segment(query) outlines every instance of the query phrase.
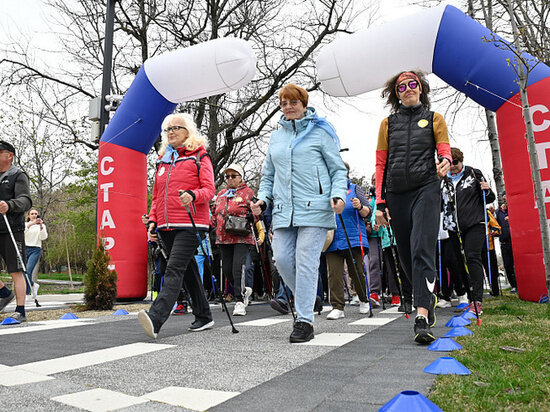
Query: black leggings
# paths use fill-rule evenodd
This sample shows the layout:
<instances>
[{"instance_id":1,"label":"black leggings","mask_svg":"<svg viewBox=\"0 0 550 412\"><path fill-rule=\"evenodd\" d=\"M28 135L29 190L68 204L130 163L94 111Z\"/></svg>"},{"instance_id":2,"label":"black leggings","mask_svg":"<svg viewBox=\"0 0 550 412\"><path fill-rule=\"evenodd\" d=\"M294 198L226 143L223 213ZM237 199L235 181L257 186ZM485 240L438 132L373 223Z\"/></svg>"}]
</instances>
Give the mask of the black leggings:
<instances>
[{"instance_id":1,"label":"black leggings","mask_svg":"<svg viewBox=\"0 0 550 412\"><path fill-rule=\"evenodd\" d=\"M401 193L387 192L386 197L387 204L390 211L392 225L395 235L403 271L412 281L414 297L414 306L422 308L428 308L431 302L436 276L435 258L439 227L440 211L440 196L439 179L413 190ZM404 296L404 300L409 301L411 296Z\"/></svg>"}]
</instances>

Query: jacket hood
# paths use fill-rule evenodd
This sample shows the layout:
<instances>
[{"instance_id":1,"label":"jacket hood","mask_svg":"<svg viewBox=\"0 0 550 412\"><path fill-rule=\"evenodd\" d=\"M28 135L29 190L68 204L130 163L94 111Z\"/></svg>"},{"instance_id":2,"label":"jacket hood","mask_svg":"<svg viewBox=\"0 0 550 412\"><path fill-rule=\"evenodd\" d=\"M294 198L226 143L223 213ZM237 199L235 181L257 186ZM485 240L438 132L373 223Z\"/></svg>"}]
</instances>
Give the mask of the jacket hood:
<instances>
[{"instance_id":1,"label":"jacket hood","mask_svg":"<svg viewBox=\"0 0 550 412\"><path fill-rule=\"evenodd\" d=\"M306 107L306 115L300 119L296 120L287 120L283 114L278 122L286 129L292 130L294 126L298 132L306 128L308 123L312 120L318 119L318 116L314 107Z\"/></svg>"}]
</instances>

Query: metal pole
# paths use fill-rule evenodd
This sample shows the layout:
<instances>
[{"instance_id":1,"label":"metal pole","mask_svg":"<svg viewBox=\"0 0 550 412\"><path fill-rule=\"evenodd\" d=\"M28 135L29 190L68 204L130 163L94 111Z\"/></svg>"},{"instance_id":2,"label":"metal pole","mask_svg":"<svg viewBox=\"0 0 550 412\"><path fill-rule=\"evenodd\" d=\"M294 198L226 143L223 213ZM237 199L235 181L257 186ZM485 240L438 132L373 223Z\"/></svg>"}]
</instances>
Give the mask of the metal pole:
<instances>
[{"instance_id":1,"label":"metal pole","mask_svg":"<svg viewBox=\"0 0 550 412\"><path fill-rule=\"evenodd\" d=\"M104 56L103 71L101 95L100 112L100 120L99 139L100 139L109 120L109 112L105 108L106 102L105 97L110 93L111 81L112 59L113 38L114 22L114 16L116 0L107 0L106 20L105 31Z\"/></svg>"}]
</instances>

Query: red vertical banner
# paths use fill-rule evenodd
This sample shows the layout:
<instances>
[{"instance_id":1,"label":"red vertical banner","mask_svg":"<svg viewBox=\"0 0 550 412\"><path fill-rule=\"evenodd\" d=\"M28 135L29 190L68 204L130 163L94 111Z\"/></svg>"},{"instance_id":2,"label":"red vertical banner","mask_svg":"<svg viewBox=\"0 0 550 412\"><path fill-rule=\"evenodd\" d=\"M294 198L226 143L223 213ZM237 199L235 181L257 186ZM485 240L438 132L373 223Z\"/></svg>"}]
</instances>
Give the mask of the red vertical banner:
<instances>
[{"instance_id":1,"label":"red vertical banner","mask_svg":"<svg viewBox=\"0 0 550 412\"><path fill-rule=\"evenodd\" d=\"M145 297L147 293L147 239L146 230L141 220L141 216L147 211L146 155L140 152L110 143L101 142L99 150L97 232L104 240L105 247L111 257L111 269L115 269L118 275L117 294L117 299L139 299Z\"/></svg>"},{"instance_id":2,"label":"red vertical banner","mask_svg":"<svg viewBox=\"0 0 550 412\"><path fill-rule=\"evenodd\" d=\"M496 111L502 164L505 181L514 260L520 299L538 302L543 295L548 293L546 286L546 280L539 220L529 159L525 124L522 114L521 101L518 93ZM543 187L547 216L550 216L550 124L550 77L528 86L527 92L533 120L533 126L538 155L539 169Z\"/></svg>"}]
</instances>

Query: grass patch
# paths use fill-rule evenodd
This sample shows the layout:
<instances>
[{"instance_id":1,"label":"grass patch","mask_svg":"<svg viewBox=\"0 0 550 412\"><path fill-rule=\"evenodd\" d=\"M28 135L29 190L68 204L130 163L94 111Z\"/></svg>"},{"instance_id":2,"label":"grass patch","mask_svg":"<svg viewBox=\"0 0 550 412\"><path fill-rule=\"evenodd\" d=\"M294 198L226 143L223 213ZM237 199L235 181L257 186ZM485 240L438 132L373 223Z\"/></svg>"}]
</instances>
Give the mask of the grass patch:
<instances>
[{"instance_id":1,"label":"grass patch","mask_svg":"<svg viewBox=\"0 0 550 412\"><path fill-rule=\"evenodd\" d=\"M68 273L39 273L38 275L38 279L44 279L59 280L70 281L70 277L69 277ZM82 282L83 280L84 275L82 274L72 274L72 280L76 282Z\"/></svg>"},{"instance_id":2,"label":"grass patch","mask_svg":"<svg viewBox=\"0 0 550 412\"><path fill-rule=\"evenodd\" d=\"M446 411L460 410L465 411L550 411L550 305L521 301L514 295L486 299L483 304L482 326L470 326L475 335L455 338L464 348L449 354L473 372L470 376L442 375L437 377L429 398L441 408ZM505 346L510 346L524 350L524 352L511 352L500 349Z\"/></svg>"}]
</instances>

